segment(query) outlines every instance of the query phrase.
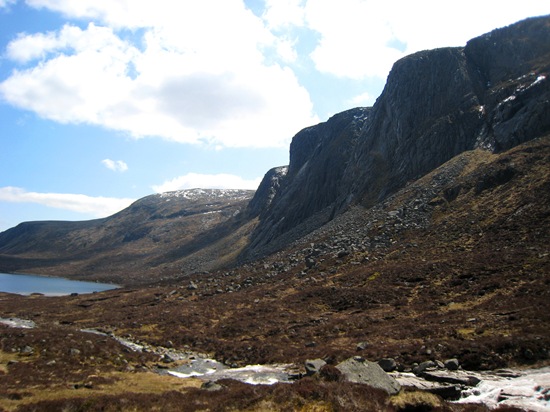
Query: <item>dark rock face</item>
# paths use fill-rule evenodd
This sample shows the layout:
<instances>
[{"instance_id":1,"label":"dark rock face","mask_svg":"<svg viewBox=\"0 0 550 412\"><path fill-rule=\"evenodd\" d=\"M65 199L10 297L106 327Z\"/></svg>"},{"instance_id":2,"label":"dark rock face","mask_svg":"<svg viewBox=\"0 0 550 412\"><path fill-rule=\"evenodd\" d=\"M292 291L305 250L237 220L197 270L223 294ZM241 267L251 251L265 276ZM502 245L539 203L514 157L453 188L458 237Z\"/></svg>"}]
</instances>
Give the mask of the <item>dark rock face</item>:
<instances>
[{"instance_id":1,"label":"dark rock face","mask_svg":"<svg viewBox=\"0 0 550 412\"><path fill-rule=\"evenodd\" d=\"M477 98L483 106L487 126L481 135L482 142L488 145L496 151L502 151L539 136L550 130L549 84L550 36L550 18L546 16L526 20L505 28L499 29L469 41L464 51L468 60L471 76L476 79L475 87Z\"/></svg>"},{"instance_id":2,"label":"dark rock face","mask_svg":"<svg viewBox=\"0 0 550 412\"><path fill-rule=\"evenodd\" d=\"M373 107L352 109L334 116L326 122L303 130L294 137L290 149L290 162L286 178L280 185L267 211L253 234L249 249L243 256L249 258L271 252L328 222L352 203L361 203L367 206L373 206L411 181L424 175L462 152L476 148L483 148L496 152L508 149L528 140L543 136L550 128L550 16L526 20L473 39L464 48L445 48L420 52L404 58L395 63L383 92Z\"/></svg>"},{"instance_id":3,"label":"dark rock face","mask_svg":"<svg viewBox=\"0 0 550 412\"><path fill-rule=\"evenodd\" d=\"M251 217L255 217L267 213L274 198L285 178L288 171L288 166L283 166L270 169L264 177L253 198L250 202L247 208L247 212Z\"/></svg>"},{"instance_id":4,"label":"dark rock face","mask_svg":"<svg viewBox=\"0 0 550 412\"><path fill-rule=\"evenodd\" d=\"M417 53L401 60L394 65L383 93L374 106L371 119L362 136L353 168L347 171L345 178L351 186L351 191L369 205L373 205L404 185L408 181L421 176L463 151L474 147L477 132L483 123L478 109L479 103L472 88L463 51L457 47Z\"/></svg>"},{"instance_id":5,"label":"dark rock face","mask_svg":"<svg viewBox=\"0 0 550 412\"><path fill-rule=\"evenodd\" d=\"M371 108L357 108L335 115L326 122L302 130L294 137L290 149L290 162L285 179L281 181L268 209L263 211L260 224L253 236L250 251L251 257L259 251L265 253L283 246L289 238L296 239L330 220L341 209L347 205L347 191L342 182L347 165L353 157L354 150L365 122L368 118ZM259 190L250 204L262 203L264 192ZM272 175L268 173L259 187L270 186ZM316 215L317 219L312 222L307 220ZM290 236L280 238L285 233ZM341 198L340 202L334 201Z\"/></svg>"}]
</instances>

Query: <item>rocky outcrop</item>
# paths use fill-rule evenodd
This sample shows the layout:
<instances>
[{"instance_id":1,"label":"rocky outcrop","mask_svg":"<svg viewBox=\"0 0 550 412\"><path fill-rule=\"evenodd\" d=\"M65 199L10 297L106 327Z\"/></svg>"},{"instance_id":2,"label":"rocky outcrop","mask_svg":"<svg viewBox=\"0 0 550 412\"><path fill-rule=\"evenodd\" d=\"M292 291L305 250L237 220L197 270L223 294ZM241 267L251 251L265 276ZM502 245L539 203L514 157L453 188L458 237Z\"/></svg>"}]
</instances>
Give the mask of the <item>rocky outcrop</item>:
<instances>
[{"instance_id":1,"label":"rocky outcrop","mask_svg":"<svg viewBox=\"0 0 550 412\"><path fill-rule=\"evenodd\" d=\"M287 174L288 170L288 166L283 166L270 169L265 175L254 196L248 205L247 212L251 217L255 217L266 214L269 210L275 196L279 190Z\"/></svg>"},{"instance_id":2,"label":"rocky outcrop","mask_svg":"<svg viewBox=\"0 0 550 412\"><path fill-rule=\"evenodd\" d=\"M346 380L350 382L366 384L372 387L386 391L388 394L393 395L397 394L401 389L400 384L393 378L383 371L381 367L377 364L364 359L360 357L354 357L340 363L336 367L344 376Z\"/></svg>"},{"instance_id":3,"label":"rocky outcrop","mask_svg":"<svg viewBox=\"0 0 550 412\"><path fill-rule=\"evenodd\" d=\"M326 223L355 203L373 206L410 182L419 178L464 151L482 147L496 153L550 132L550 16L529 19L471 40L465 47L445 48L415 53L395 62L383 92L372 108L357 108L336 115L324 123L304 129L294 137L290 149L290 162L286 178L280 185L267 211L252 236L250 245L243 257L251 258L274 251Z\"/></svg>"},{"instance_id":4,"label":"rocky outcrop","mask_svg":"<svg viewBox=\"0 0 550 412\"><path fill-rule=\"evenodd\" d=\"M326 122L302 130L293 139L290 150L290 163L284 180L279 180L276 192L270 195L269 208L262 211L260 225L253 234L249 249L250 257L268 252L285 246L289 239L296 239L332 219L336 213L346 205L345 193L346 189L341 183L346 166L350 162L363 126L370 113L369 108L357 108L335 115ZM271 183L273 174L268 173L251 203L253 205L265 203L265 187L274 187ZM341 203L335 203L335 199L343 198ZM282 234L288 235L281 239Z\"/></svg>"}]
</instances>

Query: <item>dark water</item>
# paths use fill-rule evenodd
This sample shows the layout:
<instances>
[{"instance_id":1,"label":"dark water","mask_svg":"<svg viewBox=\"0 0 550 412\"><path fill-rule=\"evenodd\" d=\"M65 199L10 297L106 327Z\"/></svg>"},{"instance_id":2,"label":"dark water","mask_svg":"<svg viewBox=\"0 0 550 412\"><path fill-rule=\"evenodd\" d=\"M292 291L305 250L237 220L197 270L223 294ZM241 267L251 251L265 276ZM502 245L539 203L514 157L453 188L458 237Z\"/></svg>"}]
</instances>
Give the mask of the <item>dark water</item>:
<instances>
[{"instance_id":1,"label":"dark water","mask_svg":"<svg viewBox=\"0 0 550 412\"><path fill-rule=\"evenodd\" d=\"M101 283L90 282L70 280L62 278L45 277L41 276L16 274L18 275L0 273L0 292L5 292L25 295L29 295L33 293L40 293L49 296L57 296L68 295L72 293L84 294L88 293L99 292L118 288L118 285Z\"/></svg>"}]
</instances>

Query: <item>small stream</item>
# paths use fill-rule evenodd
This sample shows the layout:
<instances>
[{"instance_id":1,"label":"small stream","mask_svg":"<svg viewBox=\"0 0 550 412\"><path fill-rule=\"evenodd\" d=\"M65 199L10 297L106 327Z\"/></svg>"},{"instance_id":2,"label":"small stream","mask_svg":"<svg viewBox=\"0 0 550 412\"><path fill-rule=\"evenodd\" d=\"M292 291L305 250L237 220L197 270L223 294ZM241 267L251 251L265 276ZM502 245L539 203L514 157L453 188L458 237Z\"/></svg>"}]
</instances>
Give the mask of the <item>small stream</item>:
<instances>
[{"instance_id":1,"label":"small stream","mask_svg":"<svg viewBox=\"0 0 550 412\"><path fill-rule=\"evenodd\" d=\"M288 383L293 381L297 374L293 365L252 365L239 368L232 368L205 355L190 351L182 351L135 342L98 329L81 329L86 333L92 333L110 337L133 351L142 351L156 354L161 358L157 367L157 373L184 378L194 377L208 381L214 381L222 379L234 379L250 384L273 384L281 382ZM505 373L501 371L473 372L462 372L478 378L479 383L462 391L462 397L456 403L482 403L493 409L502 406L515 407L530 411L541 412L550 411L550 366L538 369L510 370ZM35 323L29 320L14 318L0 318L0 322L10 327L21 328L35 328Z\"/></svg>"},{"instance_id":2,"label":"small stream","mask_svg":"<svg viewBox=\"0 0 550 412\"><path fill-rule=\"evenodd\" d=\"M481 381L474 387L467 389L462 393L462 398L457 402L464 403L481 403L486 405L492 409L502 406L515 407L531 411L540 412L545 412L550 411L550 366L545 368L528 370L513 370L520 376L510 377L505 377L496 375L490 372L479 373Z\"/></svg>"},{"instance_id":3,"label":"small stream","mask_svg":"<svg viewBox=\"0 0 550 412\"><path fill-rule=\"evenodd\" d=\"M296 373L292 365L250 365L239 368L232 368L205 355L190 351L183 352L163 347L154 347L147 345L143 345L115 335L94 329L81 329L82 332L98 334L111 337L123 345L134 351L145 351L155 353L161 357L161 363L166 362L157 368L157 373L166 374L181 378L195 377L207 381L214 381L224 379L232 379L251 384L265 384L269 385L281 382L291 382ZM177 363L177 366L171 366L171 363Z\"/></svg>"},{"instance_id":4,"label":"small stream","mask_svg":"<svg viewBox=\"0 0 550 412\"><path fill-rule=\"evenodd\" d=\"M170 375L182 378L195 377L212 381L216 381L222 379L232 379L253 385L262 384L270 385L281 382L291 382L290 376L290 365L251 365L239 368L231 368L221 363L211 359L199 359L191 360L189 364L166 370Z\"/></svg>"},{"instance_id":5,"label":"small stream","mask_svg":"<svg viewBox=\"0 0 550 412\"><path fill-rule=\"evenodd\" d=\"M502 406L516 407L535 412L543 412L550 411L550 366L541 369L511 370L506 373L498 372L466 372L479 379L479 383L475 386L465 389L462 393L462 398L455 402L462 403L482 403L493 409ZM205 355L192 352L182 352L169 349L144 346L122 338L108 334L122 344L133 350L150 351L157 354L163 358L183 362L180 366L166 366L158 369L159 373L184 378L194 377L208 381L214 381L222 379L233 379L250 384L273 384L281 382L288 383L292 382L296 376L296 369L291 365L251 365L240 368L231 368L220 362L209 358ZM102 333L92 329L85 332Z\"/></svg>"}]
</instances>

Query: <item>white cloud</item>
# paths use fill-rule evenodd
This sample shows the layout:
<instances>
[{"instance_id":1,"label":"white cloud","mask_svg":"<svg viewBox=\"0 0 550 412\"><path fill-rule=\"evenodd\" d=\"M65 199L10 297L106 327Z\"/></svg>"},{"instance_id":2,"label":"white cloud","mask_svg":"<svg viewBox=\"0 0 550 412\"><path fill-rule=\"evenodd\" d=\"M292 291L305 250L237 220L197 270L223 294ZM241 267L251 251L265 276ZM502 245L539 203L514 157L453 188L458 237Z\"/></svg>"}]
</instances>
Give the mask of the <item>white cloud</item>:
<instances>
[{"instance_id":1,"label":"white cloud","mask_svg":"<svg viewBox=\"0 0 550 412\"><path fill-rule=\"evenodd\" d=\"M247 180L235 175L227 174L208 174L188 173L188 174L181 176L152 187L155 192L160 193L171 191L196 188L209 189L245 189L256 190L261 181L261 178L257 178L252 180Z\"/></svg>"},{"instance_id":2,"label":"white cloud","mask_svg":"<svg viewBox=\"0 0 550 412\"><path fill-rule=\"evenodd\" d=\"M29 192L21 188L8 186L0 188L0 201L20 203L32 203L39 204L53 208L68 210L80 213L87 214L97 217L105 217L113 214L129 206L135 199L124 198L94 197L78 194L45 193Z\"/></svg>"},{"instance_id":3,"label":"white cloud","mask_svg":"<svg viewBox=\"0 0 550 412\"><path fill-rule=\"evenodd\" d=\"M262 17L267 23L269 28L274 29L279 29L292 26L302 26L304 21L304 0L265 0L265 10Z\"/></svg>"},{"instance_id":4,"label":"white cloud","mask_svg":"<svg viewBox=\"0 0 550 412\"><path fill-rule=\"evenodd\" d=\"M128 170L128 166L127 165L124 161L120 160L115 161L110 159L105 159L100 162L105 166L105 167L113 171L120 172L124 172Z\"/></svg>"},{"instance_id":5,"label":"white cloud","mask_svg":"<svg viewBox=\"0 0 550 412\"><path fill-rule=\"evenodd\" d=\"M348 101L349 104L353 106L371 106L373 105L373 101L372 96L367 92L365 92L356 96L355 96Z\"/></svg>"},{"instance_id":6,"label":"white cloud","mask_svg":"<svg viewBox=\"0 0 550 412\"><path fill-rule=\"evenodd\" d=\"M22 34L8 45L6 55L17 63L28 64L0 83L0 96L15 106L33 111L43 117L65 123L87 123L127 132L135 137L156 136L181 142L219 145L227 147L285 147L297 130L317 121L309 95L290 69L279 64L266 63L266 56L275 54L280 61L292 61L296 57L291 40L275 37L255 15L238 0L214 0L180 3L175 14L173 2L162 0L156 2L33 0L28 3L35 7L45 7L72 17L95 19L85 30L68 24L54 33ZM128 36L128 29L142 28ZM134 38L135 44L122 38Z\"/></svg>"},{"instance_id":7,"label":"white cloud","mask_svg":"<svg viewBox=\"0 0 550 412\"><path fill-rule=\"evenodd\" d=\"M367 0L341 0L337 2L322 0L285 0L278 4L277 0L268 0L264 16L269 26L279 30L295 26L312 30L320 36L311 57L319 71L341 77L360 79L371 77L385 78L396 60L416 51L449 46L464 46L467 40L497 28L510 24L527 17L548 14L550 10L547 3L536 0L525 0L519 8L515 3L496 0L481 1L465 0L461 2L442 2L438 0L397 0L393 1Z\"/></svg>"},{"instance_id":8,"label":"white cloud","mask_svg":"<svg viewBox=\"0 0 550 412\"><path fill-rule=\"evenodd\" d=\"M391 29L388 24L390 3L393 10L394 6L393 2L371 2L359 0L342 0L338 2L328 2L321 0L309 0L305 7L307 26L321 35L319 43L311 55L319 71L333 74L342 77L361 78L371 76L384 77L392 63L403 55L399 51L386 47L386 43L392 36Z\"/></svg>"}]
</instances>

